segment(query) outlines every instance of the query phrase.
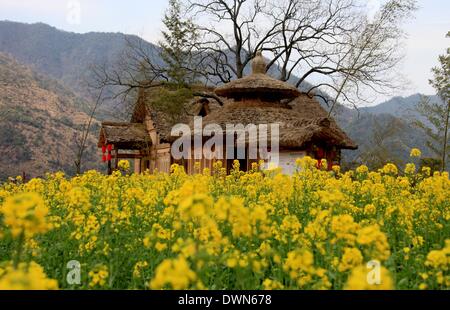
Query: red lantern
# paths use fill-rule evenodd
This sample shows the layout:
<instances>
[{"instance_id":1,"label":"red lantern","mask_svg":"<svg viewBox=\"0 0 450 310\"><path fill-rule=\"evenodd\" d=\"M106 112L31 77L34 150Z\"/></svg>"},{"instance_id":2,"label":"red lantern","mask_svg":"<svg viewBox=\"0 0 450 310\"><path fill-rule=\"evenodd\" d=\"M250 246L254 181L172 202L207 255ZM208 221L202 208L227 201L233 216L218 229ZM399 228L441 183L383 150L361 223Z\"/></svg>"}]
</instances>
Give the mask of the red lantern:
<instances>
[{"instance_id":1,"label":"red lantern","mask_svg":"<svg viewBox=\"0 0 450 310\"><path fill-rule=\"evenodd\" d=\"M105 162L107 161L107 159L106 155L103 155L102 157L102 161Z\"/></svg>"},{"instance_id":2,"label":"red lantern","mask_svg":"<svg viewBox=\"0 0 450 310\"><path fill-rule=\"evenodd\" d=\"M110 143L107 147L108 151L110 152L112 150L112 146Z\"/></svg>"},{"instance_id":3,"label":"red lantern","mask_svg":"<svg viewBox=\"0 0 450 310\"><path fill-rule=\"evenodd\" d=\"M102 152L103 154L106 153L106 147L104 144L102 147Z\"/></svg>"},{"instance_id":4,"label":"red lantern","mask_svg":"<svg viewBox=\"0 0 450 310\"><path fill-rule=\"evenodd\" d=\"M324 152L320 147L317 151L317 153L318 159L322 159L324 156Z\"/></svg>"},{"instance_id":5,"label":"red lantern","mask_svg":"<svg viewBox=\"0 0 450 310\"><path fill-rule=\"evenodd\" d=\"M107 161L111 161L112 157L111 154L108 154L107 157Z\"/></svg>"}]
</instances>

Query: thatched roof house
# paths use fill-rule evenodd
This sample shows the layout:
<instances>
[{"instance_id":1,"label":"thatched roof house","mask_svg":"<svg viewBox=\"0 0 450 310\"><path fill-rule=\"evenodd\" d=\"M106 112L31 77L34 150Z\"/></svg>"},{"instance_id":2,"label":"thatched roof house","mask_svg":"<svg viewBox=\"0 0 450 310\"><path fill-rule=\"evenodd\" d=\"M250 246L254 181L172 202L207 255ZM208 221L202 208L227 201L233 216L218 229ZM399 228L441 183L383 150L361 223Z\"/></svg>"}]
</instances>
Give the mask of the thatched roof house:
<instances>
[{"instance_id":1,"label":"thatched roof house","mask_svg":"<svg viewBox=\"0 0 450 310\"><path fill-rule=\"evenodd\" d=\"M328 117L327 113L317 100L299 92L295 87L266 75L266 63L259 53L252 63L252 74L213 89L203 89L204 92L214 92L220 103L211 96L197 97L184 103L180 114L175 114L160 107L155 107L152 101L158 89L141 90L130 123L116 123L106 122L102 124L99 145L113 144L115 149L134 150L136 154L132 156L136 161L136 173L146 169L168 171L170 164L176 162L184 165L187 171L192 173L194 164L198 159L187 158L181 161L174 160L170 152L170 147L176 138L171 136L172 126L177 123L189 124L192 131L194 126L193 121L194 116L202 116L202 127L215 123L225 129L227 124L257 125L262 124L279 124L279 165L288 173L292 173L293 165L296 157L307 155L320 159L326 158L330 165L340 163L340 149L357 149L355 143L341 130L333 119ZM245 171L254 160L247 158L240 159L241 167ZM212 167L213 161L218 160L200 159L202 167ZM233 158L224 158L224 167L230 168ZM117 150L115 158L121 158L127 155L120 156Z\"/></svg>"},{"instance_id":2,"label":"thatched roof house","mask_svg":"<svg viewBox=\"0 0 450 310\"><path fill-rule=\"evenodd\" d=\"M104 145L113 145L120 149L139 149L144 148L148 146L150 142L149 137L144 124L142 123L114 122L103 122L101 128L98 146L101 147Z\"/></svg>"}]
</instances>

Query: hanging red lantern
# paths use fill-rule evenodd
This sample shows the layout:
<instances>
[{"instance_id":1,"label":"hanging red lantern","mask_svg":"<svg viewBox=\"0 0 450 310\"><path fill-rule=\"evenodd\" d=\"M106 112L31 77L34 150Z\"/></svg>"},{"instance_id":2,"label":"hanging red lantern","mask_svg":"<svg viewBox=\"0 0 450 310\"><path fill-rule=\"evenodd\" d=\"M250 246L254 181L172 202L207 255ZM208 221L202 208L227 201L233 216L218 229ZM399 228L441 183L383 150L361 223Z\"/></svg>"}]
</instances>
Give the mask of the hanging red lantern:
<instances>
[{"instance_id":1,"label":"hanging red lantern","mask_svg":"<svg viewBox=\"0 0 450 310\"><path fill-rule=\"evenodd\" d=\"M318 148L317 152L317 156L318 158L316 159L322 159L324 157L324 153L323 149L319 148Z\"/></svg>"},{"instance_id":2,"label":"hanging red lantern","mask_svg":"<svg viewBox=\"0 0 450 310\"><path fill-rule=\"evenodd\" d=\"M106 153L106 147L104 144L102 147L102 152L103 154Z\"/></svg>"},{"instance_id":3,"label":"hanging red lantern","mask_svg":"<svg viewBox=\"0 0 450 310\"><path fill-rule=\"evenodd\" d=\"M112 146L110 143L107 147L108 151L110 152L112 150Z\"/></svg>"},{"instance_id":4,"label":"hanging red lantern","mask_svg":"<svg viewBox=\"0 0 450 310\"><path fill-rule=\"evenodd\" d=\"M111 161L112 157L111 154L108 154L107 157L107 161Z\"/></svg>"},{"instance_id":5,"label":"hanging red lantern","mask_svg":"<svg viewBox=\"0 0 450 310\"><path fill-rule=\"evenodd\" d=\"M105 162L107 161L107 159L106 155L103 155L102 157L102 161Z\"/></svg>"}]
</instances>

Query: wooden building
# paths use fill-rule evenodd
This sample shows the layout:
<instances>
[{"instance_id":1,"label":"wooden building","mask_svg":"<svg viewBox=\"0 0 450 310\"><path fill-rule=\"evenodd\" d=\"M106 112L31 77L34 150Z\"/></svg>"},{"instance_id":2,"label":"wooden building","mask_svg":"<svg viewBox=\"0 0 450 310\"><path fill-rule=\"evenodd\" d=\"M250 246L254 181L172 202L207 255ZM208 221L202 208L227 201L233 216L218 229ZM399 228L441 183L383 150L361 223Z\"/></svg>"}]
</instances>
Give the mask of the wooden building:
<instances>
[{"instance_id":1,"label":"wooden building","mask_svg":"<svg viewBox=\"0 0 450 310\"><path fill-rule=\"evenodd\" d=\"M226 124L258 125L275 123L279 125L279 165L285 173L291 173L294 168L295 159L307 155L317 159L327 159L329 165L340 164L341 149L356 149L354 142L341 130L333 119L329 117L318 101L298 91L295 87L266 75L266 64L260 52L252 62L252 74L214 89L215 94L221 98L222 106L214 99L198 98L185 104L184 113L175 119L168 113L154 107L151 103L152 91L141 90L131 121L126 123L103 122L100 133L99 147L112 145L115 166L120 158L135 159L135 172L139 173L147 170L168 172L172 163L176 162L183 165L188 173L194 173L194 163L199 161L202 168L211 167L216 159L189 159L176 161L171 155L171 143L179 137L170 137L172 126L176 123L188 123L193 130L193 116L201 116L203 125L217 124L226 129ZM252 159L240 159L241 170L247 170L251 165ZM227 158L224 154L223 165L229 171L234 158Z\"/></svg>"}]
</instances>

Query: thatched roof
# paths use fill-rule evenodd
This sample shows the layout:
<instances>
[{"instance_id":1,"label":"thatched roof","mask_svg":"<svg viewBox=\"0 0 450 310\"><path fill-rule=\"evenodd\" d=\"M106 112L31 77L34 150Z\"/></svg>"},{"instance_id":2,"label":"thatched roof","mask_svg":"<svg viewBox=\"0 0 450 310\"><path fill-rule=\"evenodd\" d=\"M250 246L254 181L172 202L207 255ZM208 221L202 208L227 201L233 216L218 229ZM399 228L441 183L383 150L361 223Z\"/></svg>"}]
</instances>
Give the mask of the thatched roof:
<instances>
[{"instance_id":1,"label":"thatched roof","mask_svg":"<svg viewBox=\"0 0 450 310\"><path fill-rule=\"evenodd\" d=\"M136 149L138 150L146 147L151 144L150 138L143 123L132 123L110 122L103 122L101 125L100 135L98 145L100 147L104 145L113 144L117 147L123 149L130 149L128 150Z\"/></svg>"},{"instance_id":2,"label":"thatched roof","mask_svg":"<svg viewBox=\"0 0 450 310\"><path fill-rule=\"evenodd\" d=\"M258 52L252 63L253 73L240 79L234 80L226 84L216 88L215 93L220 96L230 98L258 97L272 100L289 99L294 98L300 95L300 93L297 88L289 84L273 78L266 74L266 64L260 52Z\"/></svg>"},{"instance_id":3,"label":"thatched roof","mask_svg":"<svg viewBox=\"0 0 450 310\"><path fill-rule=\"evenodd\" d=\"M210 124L219 124L224 130L227 124L242 124L245 126L249 124L279 124L279 139L280 147L293 148L302 148L308 143L319 142L345 149L356 149L357 147L351 140L337 125L334 120L328 118L325 111L316 100L312 99L305 95L301 95L292 104L292 106L286 106L250 105L243 103L229 103L224 107L210 114L203 118L203 126ZM190 125L193 128L192 118Z\"/></svg>"},{"instance_id":4,"label":"thatched roof","mask_svg":"<svg viewBox=\"0 0 450 310\"><path fill-rule=\"evenodd\" d=\"M328 117L328 113L317 100L313 97L303 93L297 98L289 103L293 110L300 113L304 119L312 119L329 118L330 124L330 129L336 133L340 138L340 144L344 146L343 149L357 149L358 147L338 125L332 117Z\"/></svg>"}]
</instances>

